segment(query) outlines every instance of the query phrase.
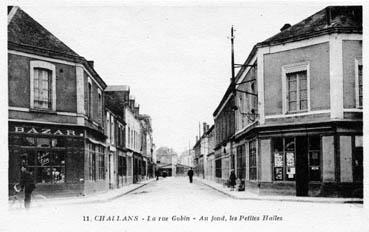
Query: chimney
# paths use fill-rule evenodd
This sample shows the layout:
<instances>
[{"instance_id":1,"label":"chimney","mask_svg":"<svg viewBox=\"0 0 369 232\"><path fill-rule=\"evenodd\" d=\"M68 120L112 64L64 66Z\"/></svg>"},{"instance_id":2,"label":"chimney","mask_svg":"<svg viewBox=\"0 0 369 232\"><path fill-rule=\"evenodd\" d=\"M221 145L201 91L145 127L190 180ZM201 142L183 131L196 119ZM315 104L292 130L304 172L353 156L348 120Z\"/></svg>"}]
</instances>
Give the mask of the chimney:
<instances>
[{"instance_id":1,"label":"chimney","mask_svg":"<svg viewBox=\"0 0 369 232\"><path fill-rule=\"evenodd\" d=\"M332 8L328 7L326 9L326 22L328 26L331 24L331 9Z\"/></svg>"},{"instance_id":2,"label":"chimney","mask_svg":"<svg viewBox=\"0 0 369 232\"><path fill-rule=\"evenodd\" d=\"M203 133L205 134L207 131L207 123L205 122L203 122Z\"/></svg>"},{"instance_id":3,"label":"chimney","mask_svg":"<svg viewBox=\"0 0 369 232\"><path fill-rule=\"evenodd\" d=\"M88 62L87 60L88 65L92 68L94 68L94 61L93 60L89 60Z\"/></svg>"},{"instance_id":4,"label":"chimney","mask_svg":"<svg viewBox=\"0 0 369 232\"><path fill-rule=\"evenodd\" d=\"M280 30L281 32L291 27L292 26L288 23L286 23Z\"/></svg>"}]
</instances>

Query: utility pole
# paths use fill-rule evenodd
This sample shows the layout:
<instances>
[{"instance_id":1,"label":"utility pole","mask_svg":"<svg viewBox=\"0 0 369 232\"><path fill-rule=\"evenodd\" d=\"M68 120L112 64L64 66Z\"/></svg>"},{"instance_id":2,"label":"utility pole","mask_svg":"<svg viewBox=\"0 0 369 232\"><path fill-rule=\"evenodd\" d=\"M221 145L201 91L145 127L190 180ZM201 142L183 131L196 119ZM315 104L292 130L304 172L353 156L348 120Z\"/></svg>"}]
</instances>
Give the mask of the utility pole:
<instances>
[{"instance_id":1,"label":"utility pole","mask_svg":"<svg viewBox=\"0 0 369 232\"><path fill-rule=\"evenodd\" d=\"M236 90L235 77L235 71L234 54L234 28L232 24L231 31L231 63L231 75L232 73L231 80L231 84L232 92L234 95L234 99L235 97Z\"/></svg>"},{"instance_id":2,"label":"utility pole","mask_svg":"<svg viewBox=\"0 0 369 232\"><path fill-rule=\"evenodd\" d=\"M232 109L236 109L236 89L235 76L235 72L234 67L235 69L234 58L234 29L232 24L231 31L231 71L232 75L231 80L231 88L233 96L233 104ZM233 152L233 142L231 138L230 145L230 156L231 160L230 165L231 165L230 169L235 168L234 162L235 163ZM233 113L235 114L235 112ZM235 117L235 115L233 116Z\"/></svg>"}]
</instances>

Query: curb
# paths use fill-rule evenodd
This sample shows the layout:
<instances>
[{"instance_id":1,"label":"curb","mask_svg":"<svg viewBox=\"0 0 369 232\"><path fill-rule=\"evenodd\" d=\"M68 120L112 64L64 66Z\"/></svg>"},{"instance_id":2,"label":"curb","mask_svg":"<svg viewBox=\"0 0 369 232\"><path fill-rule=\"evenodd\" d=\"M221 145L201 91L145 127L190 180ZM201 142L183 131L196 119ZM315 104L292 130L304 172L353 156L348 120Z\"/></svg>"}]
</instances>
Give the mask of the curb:
<instances>
[{"instance_id":1,"label":"curb","mask_svg":"<svg viewBox=\"0 0 369 232\"><path fill-rule=\"evenodd\" d=\"M82 204L101 203L108 202L114 200L130 193L154 181L152 180L145 183L141 184L125 192L109 197L106 199L94 199L88 200L90 199L86 199L80 198L82 199L66 199L60 198L57 200L53 201L53 199L49 199L45 200L45 204L41 204L46 206L59 205L71 205ZM40 206L35 206L31 208L38 208L42 206ZM99 196L95 196L93 197L97 197ZM13 209L16 210L18 209Z\"/></svg>"},{"instance_id":2,"label":"curb","mask_svg":"<svg viewBox=\"0 0 369 232\"><path fill-rule=\"evenodd\" d=\"M97 203L101 203L108 202L121 197L130 193L152 182L153 181L149 181L149 182L142 184L141 184L138 186L127 191L128 192L119 193L119 194L106 199L101 199L89 200L83 201L83 198L81 202L75 202L65 203L68 204L72 205L75 204L82 204Z\"/></svg>"},{"instance_id":3,"label":"curb","mask_svg":"<svg viewBox=\"0 0 369 232\"><path fill-rule=\"evenodd\" d=\"M227 192L221 190L213 186L208 184L201 181L196 180L196 182L200 183L209 187L234 199L241 200L251 200L270 201L277 201L296 202L316 203L324 203L343 204L363 204L363 200L362 199L358 199L348 200L350 199L345 200L344 197L342 200L336 201L329 200L329 198L325 200L316 200L312 197L304 199L291 199L275 198L277 199L262 197L238 197L231 194Z\"/></svg>"}]
</instances>

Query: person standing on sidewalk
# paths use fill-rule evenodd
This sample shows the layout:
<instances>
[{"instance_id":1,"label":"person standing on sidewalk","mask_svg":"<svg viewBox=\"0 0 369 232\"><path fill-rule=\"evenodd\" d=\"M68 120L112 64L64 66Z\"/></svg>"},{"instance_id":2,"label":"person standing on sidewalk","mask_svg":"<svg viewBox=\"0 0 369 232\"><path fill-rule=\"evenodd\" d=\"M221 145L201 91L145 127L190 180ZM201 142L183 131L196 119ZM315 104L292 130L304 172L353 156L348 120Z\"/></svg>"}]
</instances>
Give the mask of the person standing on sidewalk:
<instances>
[{"instance_id":1,"label":"person standing on sidewalk","mask_svg":"<svg viewBox=\"0 0 369 232\"><path fill-rule=\"evenodd\" d=\"M155 171L156 180L159 180L159 170L157 168Z\"/></svg>"},{"instance_id":2,"label":"person standing on sidewalk","mask_svg":"<svg viewBox=\"0 0 369 232\"><path fill-rule=\"evenodd\" d=\"M32 175L29 171L25 166L22 166L21 169L21 177L20 182L21 190L24 190L25 195L24 204L25 208L28 209L29 209L31 201L31 196L32 192L35 188L35 186Z\"/></svg>"},{"instance_id":3,"label":"person standing on sidewalk","mask_svg":"<svg viewBox=\"0 0 369 232\"><path fill-rule=\"evenodd\" d=\"M188 169L188 173L186 174L188 174L190 183L194 182L193 181L193 174L194 174L192 169L191 167L189 171Z\"/></svg>"},{"instance_id":4,"label":"person standing on sidewalk","mask_svg":"<svg viewBox=\"0 0 369 232\"><path fill-rule=\"evenodd\" d=\"M230 186L232 191L235 189L236 181L237 178L236 177L234 170L232 170L230 175L229 180Z\"/></svg>"}]
</instances>

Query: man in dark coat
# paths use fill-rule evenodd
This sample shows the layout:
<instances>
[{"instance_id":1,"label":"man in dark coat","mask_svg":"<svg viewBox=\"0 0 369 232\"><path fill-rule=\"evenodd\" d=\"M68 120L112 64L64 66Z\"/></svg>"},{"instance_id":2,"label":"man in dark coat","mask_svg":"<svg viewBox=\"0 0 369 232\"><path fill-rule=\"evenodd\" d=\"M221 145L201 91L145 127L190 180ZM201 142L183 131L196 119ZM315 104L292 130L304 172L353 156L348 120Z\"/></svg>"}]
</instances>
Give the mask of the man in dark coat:
<instances>
[{"instance_id":1,"label":"man in dark coat","mask_svg":"<svg viewBox=\"0 0 369 232\"><path fill-rule=\"evenodd\" d=\"M194 182L193 181L193 173L194 175L192 168L190 168L190 169L187 174L188 174L190 183Z\"/></svg>"},{"instance_id":2,"label":"man in dark coat","mask_svg":"<svg viewBox=\"0 0 369 232\"><path fill-rule=\"evenodd\" d=\"M236 176L234 170L232 170L229 178L229 182L230 184L231 190L234 190L236 183Z\"/></svg>"},{"instance_id":3,"label":"man in dark coat","mask_svg":"<svg viewBox=\"0 0 369 232\"><path fill-rule=\"evenodd\" d=\"M25 166L22 166L21 171L21 177L20 181L21 189L24 190L25 194L24 204L26 209L27 209L30 207L31 197L32 192L35 188L35 186L32 175L27 169Z\"/></svg>"},{"instance_id":4,"label":"man in dark coat","mask_svg":"<svg viewBox=\"0 0 369 232\"><path fill-rule=\"evenodd\" d=\"M155 171L156 180L159 180L159 170L157 168Z\"/></svg>"}]
</instances>

